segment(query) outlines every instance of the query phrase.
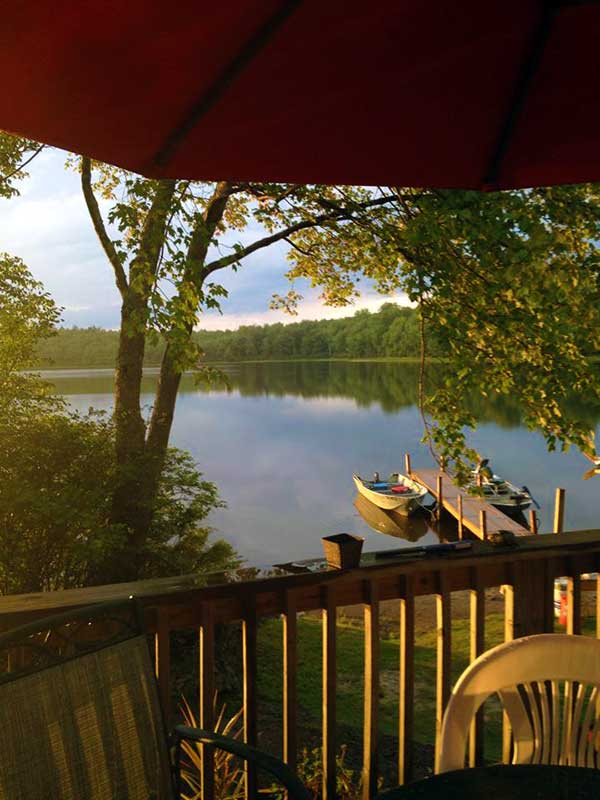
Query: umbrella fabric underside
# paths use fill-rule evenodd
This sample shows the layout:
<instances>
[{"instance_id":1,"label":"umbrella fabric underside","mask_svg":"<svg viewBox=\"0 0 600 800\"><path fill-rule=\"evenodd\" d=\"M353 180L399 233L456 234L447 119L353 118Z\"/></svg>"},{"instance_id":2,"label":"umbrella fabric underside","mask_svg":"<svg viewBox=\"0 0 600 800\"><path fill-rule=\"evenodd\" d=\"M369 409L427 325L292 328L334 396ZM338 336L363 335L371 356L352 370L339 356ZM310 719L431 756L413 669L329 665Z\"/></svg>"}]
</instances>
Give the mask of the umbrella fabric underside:
<instances>
[{"instance_id":1,"label":"umbrella fabric underside","mask_svg":"<svg viewBox=\"0 0 600 800\"><path fill-rule=\"evenodd\" d=\"M416 2L405 0L229 0L223 2L148 0L22 0L4 7L0 51L0 128L155 177L449 187L500 188L600 180L600 107L597 101L600 4L568 2L549 12L539 0L477 0Z\"/></svg>"}]
</instances>

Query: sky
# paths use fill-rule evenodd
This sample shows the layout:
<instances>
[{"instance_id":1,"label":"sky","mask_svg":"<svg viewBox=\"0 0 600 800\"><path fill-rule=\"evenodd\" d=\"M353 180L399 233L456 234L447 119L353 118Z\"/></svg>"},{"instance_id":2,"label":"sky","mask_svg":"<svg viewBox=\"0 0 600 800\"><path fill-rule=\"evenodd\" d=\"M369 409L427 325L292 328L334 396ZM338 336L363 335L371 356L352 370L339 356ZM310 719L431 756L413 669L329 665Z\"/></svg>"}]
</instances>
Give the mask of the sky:
<instances>
[{"instance_id":1,"label":"sky","mask_svg":"<svg viewBox=\"0 0 600 800\"><path fill-rule=\"evenodd\" d=\"M48 149L40 154L28 168L29 177L17 184L21 195L8 200L0 199L0 250L22 258L36 279L41 281L63 311L63 325L68 326L117 328L119 323L119 296L114 285L112 272L94 232L82 196L78 174L65 166L67 154L60 150ZM294 286L304 297L297 317L291 317L283 312L268 310L269 302L273 293L285 294L291 286L284 276L289 265L286 260L287 244L277 244L250 256L236 274L230 268L220 273L220 281L230 294L222 303L222 314L213 311L202 314L199 327L207 329L232 329L244 324L260 324L347 316L364 307L374 312L385 302L408 303L404 295L383 296L369 288L351 308L334 308L323 306L317 292L299 281ZM251 241L259 230L251 228L231 241Z\"/></svg>"}]
</instances>

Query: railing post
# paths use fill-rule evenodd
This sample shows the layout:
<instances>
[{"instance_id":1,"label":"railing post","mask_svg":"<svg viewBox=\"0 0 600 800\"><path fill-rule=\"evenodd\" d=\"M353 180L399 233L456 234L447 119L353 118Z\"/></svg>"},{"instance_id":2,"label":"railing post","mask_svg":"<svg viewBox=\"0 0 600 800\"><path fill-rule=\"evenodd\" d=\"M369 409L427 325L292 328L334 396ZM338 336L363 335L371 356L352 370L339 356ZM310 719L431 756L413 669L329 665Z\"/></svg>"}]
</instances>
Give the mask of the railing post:
<instances>
[{"instance_id":1,"label":"railing post","mask_svg":"<svg viewBox=\"0 0 600 800\"><path fill-rule=\"evenodd\" d=\"M242 629L243 641L243 697L244 719L244 743L257 746L257 627L256 596L252 594L245 598L243 605L245 610ZM245 786L246 800L254 800L258 794L257 775L255 766L245 761Z\"/></svg>"},{"instance_id":2,"label":"railing post","mask_svg":"<svg viewBox=\"0 0 600 800\"><path fill-rule=\"evenodd\" d=\"M484 652L485 626L485 593L481 581L480 573L477 567L471 567L470 572L470 580L471 586L470 593L470 663L474 661ZM471 725L469 739L469 767L475 767L483 764L484 728L484 709L480 708L476 714Z\"/></svg>"},{"instance_id":3,"label":"railing post","mask_svg":"<svg viewBox=\"0 0 600 800\"><path fill-rule=\"evenodd\" d=\"M480 527L481 539L485 541L487 537L487 515L485 510L481 509L479 512L479 523Z\"/></svg>"},{"instance_id":4,"label":"railing post","mask_svg":"<svg viewBox=\"0 0 600 800\"><path fill-rule=\"evenodd\" d=\"M172 709L170 691L170 629L168 608L162 607L158 607L156 611L155 656L155 669L158 681L159 691L165 722L170 729L172 724Z\"/></svg>"},{"instance_id":5,"label":"railing post","mask_svg":"<svg viewBox=\"0 0 600 800\"><path fill-rule=\"evenodd\" d=\"M377 583L373 580L366 582L366 602L364 608L365 645L364 662L364 710L363 733L363 779L362 784L363 800L370 800L377 792L378 740L379 678L379 597Z\"/></svg>"},{"instance_id":6,"label":"railing post","mask_svg":"<svg viewBox=\"0 0 600 800\"><path fill-rule=\"evenodd\" d=\"M437 499L438 504L437 509L437 516L438 520L441 519L443 508L443 478L442 474L438 474L436 479Z\"/></svg>"},{"instance_id":7,"label":"railing post","mask_svg":"<svg viewBox=\"0 0 600 800\"><path fill-rule=\"evenodd\" d=\"M458 532L458 536L459 540L462 540L464 536L463 521L463 497L460 491L457 496L457 510Z\"/></svg>"},{"instance_id":8,"label":"railing post","mask_svg":"<svg viewBox=\"0 0 600 800\"><path fill-rule=\"evenodd\" d=\"M203 603L200 613L199 648L200 727L210 731L214 730L215 721L214 717L215 685L214 665L215 661L215 638L214 605L210 603ZM214 748L203 744L201 758L201 776L202 796L203 800L212 800L214 796Z\"/></svg>"},{"instance_id":9,"label":"railing post","mask_svg":"<svg viewBox=\"0 0 600 800\"><path fill-rule=\"evenodd\" d=\"M322 609L322 701L323 777L322 796L323 800L335 800L336 790L336 615L335 590L332 585L328 585L323 588Z\"/></svg>"},{"instance_id":10,"label":"railing post","mask_svg":"<svg viewBox=\"0 0 600 800\"><path fill-rule=\"evenodd\" d=\"M283 759L294 770L296 766L297 754L297 600L294 590L287 590L284 597L283 636Z\"/></svg>"},{"instance_id":11,"label":"railing post","mask_svg":"<svg viewBox=\"0 0 600 800\"><path fill-rule=\"evenodd\" d=\"M399 744L398 783L401 785L411 780L413 772L413 738L414 716L414 644L415 638L414 615L414 577L402 575L400 579L399 594L400 598L399 675Z\"/></svg>"},{"instance_id":12,"label":"railing post","mask_svg":"<svg viewBox=\"0 0 600 800\"><path fill-rule=\"evenodd\" d=\"M538 519L536 514L535 509L530 509L530 515L529 513L530 521L530 529L531 533L537 535L538 533Z\"/></svg>"},{"instance_id":13,"label":"railing post","mask_svg":"<svg viewBox=\"0 0 600 800\"><path fill-rule=\"evenodd\" d=\"M451 605L450 594L446 586L447 580L444 571L437 574L436 605L437 629L436 685L436 725L435 748L435 772L439 772L439 766L441 735L443 716L451 691Z\"/></svg>"},{"instance_id":14,"label":"railing post","mask_svg":"<svg viewBox=\"0 0 600 800\"><path fill-rule=\"evenodd\" d=\"M563 533L565 503L565 488L557 488L555 496L554 530L554 533Z\"/></svg>"},{"instance_id":15,"label":"railing post","mask_svg":"<svg viewBox=\"0 0 600 800\"><path fill-rule=\"evenodd\" d=\"M566 630L567 634L581 634L581 584L580 569L577 564L577 560L572 557L569 561L569 574L567 582L567 621Z\"/></svg>"}]
</instances>

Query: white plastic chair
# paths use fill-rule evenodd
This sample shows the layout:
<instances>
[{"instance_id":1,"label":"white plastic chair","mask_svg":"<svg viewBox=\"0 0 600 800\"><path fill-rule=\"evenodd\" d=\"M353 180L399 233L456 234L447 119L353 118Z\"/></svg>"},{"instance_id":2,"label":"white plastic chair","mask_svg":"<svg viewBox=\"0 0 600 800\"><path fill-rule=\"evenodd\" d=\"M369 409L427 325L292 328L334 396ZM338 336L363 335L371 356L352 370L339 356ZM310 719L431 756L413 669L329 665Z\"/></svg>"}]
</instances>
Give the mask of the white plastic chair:
<instances>
[{"instance_id":1,"label":"white plastic chair","mask_svg":"<svg viewBox=\"0 0 600 800\"><path fill-rule=\"evenodd\" d=\"M444 716L441 735L440 772L464 768L466 747L470 724L476 712L490 695L497 693L510 721L514 740L513 764L559 764L600 768L600 641L588 637L559 634L542 634L521 638L498 646L483 654L466 669L455 686Z\"/></svg>"}]
</instances>

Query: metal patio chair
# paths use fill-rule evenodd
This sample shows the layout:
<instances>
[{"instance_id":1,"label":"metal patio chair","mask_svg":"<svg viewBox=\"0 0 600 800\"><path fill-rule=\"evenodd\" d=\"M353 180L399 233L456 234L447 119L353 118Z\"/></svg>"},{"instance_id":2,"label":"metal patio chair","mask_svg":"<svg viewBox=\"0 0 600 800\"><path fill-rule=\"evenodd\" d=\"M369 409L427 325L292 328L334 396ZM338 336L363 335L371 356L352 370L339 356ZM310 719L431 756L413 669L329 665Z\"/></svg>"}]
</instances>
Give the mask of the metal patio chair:
<instances>
[{"instance_id":1,"label":"metal patio chair","mask_svg":"<svg viewBox=\"0 0 600 800\"><path fill-rule=\"evenodd\" d=\"M512 764L556 764L600 769L600 641L589 637L560 634L539 634L504 643L484 653L465 670L454 688L444 716L441 737L440 772L463 769L465 765L465 752L470 725L477 711L490 695L497 693L510 721L514 743Z\"/></svg>"},{"instance_id":2,"label":"metal patio chair","mask_svg":"<svg viewBox=\"0 0 600 800\"><path fill-rule=\"evenodd\" d=\"M79 611L52 616L17 629L0 637L0 800L176 800L179 784L176 757L171 763L170 748L178 751L182 739L211 744L255 763L285 787L291 800L308 800L309 794L292 771L281 761L244 744L205 731L178 726L169 738L162 717L155 677L139 605L133 601L98 605Z\"/></svg>"}]
</instances>

